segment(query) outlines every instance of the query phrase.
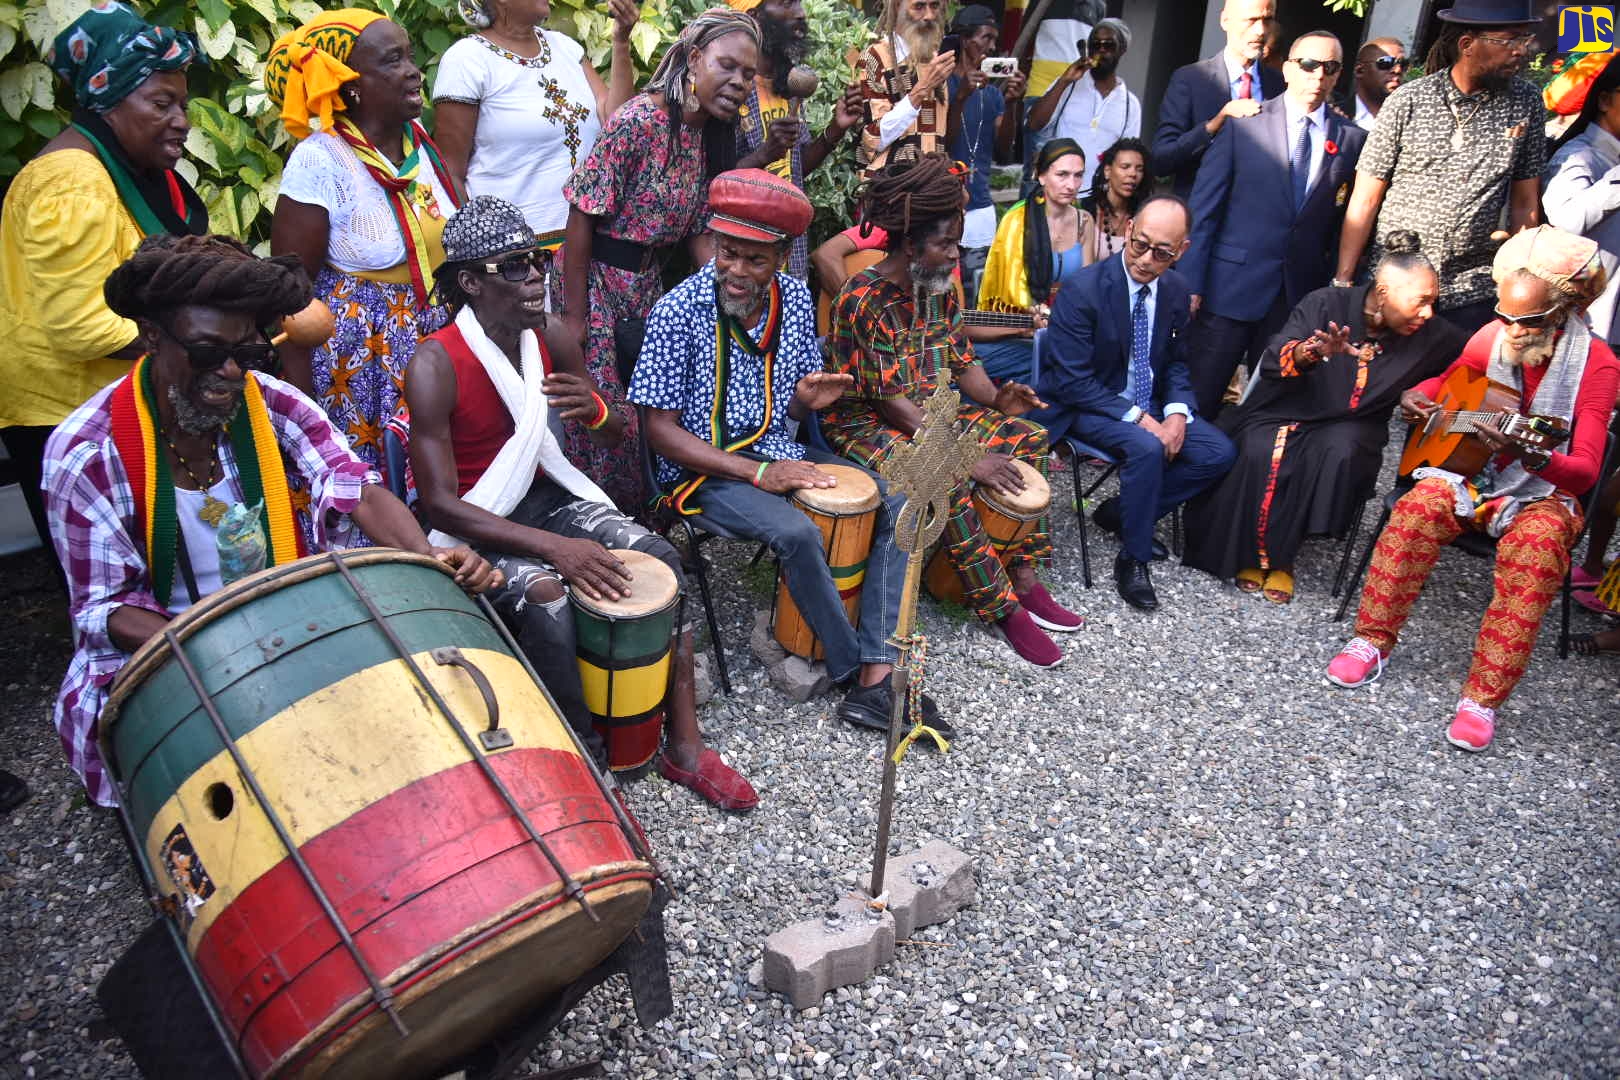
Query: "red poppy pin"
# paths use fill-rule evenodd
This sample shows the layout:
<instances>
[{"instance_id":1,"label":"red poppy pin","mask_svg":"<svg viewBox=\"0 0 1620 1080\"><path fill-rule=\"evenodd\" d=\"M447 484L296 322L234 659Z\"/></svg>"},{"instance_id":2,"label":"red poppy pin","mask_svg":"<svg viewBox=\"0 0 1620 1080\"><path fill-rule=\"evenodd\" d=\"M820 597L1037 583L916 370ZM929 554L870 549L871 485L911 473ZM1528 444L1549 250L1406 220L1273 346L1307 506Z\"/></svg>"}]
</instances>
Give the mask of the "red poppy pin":
<instances>
[{"instance_id":1,"label":"red poppy pin","mask_svg":"<svg viewBox=\"0 0 1620 1080\"><path fill-rule=\"evenodd\" d=\"M1329 139L1324 142L1325 153L1329 155L1335 155L1340 151L1338 146L1333 140Z\"/></svg>"}]
</instances>

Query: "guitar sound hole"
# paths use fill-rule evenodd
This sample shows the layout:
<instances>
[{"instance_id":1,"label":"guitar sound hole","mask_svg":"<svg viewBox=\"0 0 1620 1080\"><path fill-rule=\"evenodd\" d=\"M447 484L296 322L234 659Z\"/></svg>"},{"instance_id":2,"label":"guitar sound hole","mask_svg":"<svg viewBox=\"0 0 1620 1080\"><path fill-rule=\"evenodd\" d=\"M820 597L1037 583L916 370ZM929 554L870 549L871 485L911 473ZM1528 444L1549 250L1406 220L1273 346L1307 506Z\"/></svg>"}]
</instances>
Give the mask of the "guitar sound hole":
<instances>
[{"instance_id":1,"label":"guitar sound hole","mask_svg":"<svg viewBox=\"0 0 1620 1080\"><path fill-rule=\"evenodd\" d=\"M221 782L210 785L205 792L205 797L210 814L217 820L222 820L230 815L234 807L234 794L228 785Z\"/></svg>"}]
</instances>

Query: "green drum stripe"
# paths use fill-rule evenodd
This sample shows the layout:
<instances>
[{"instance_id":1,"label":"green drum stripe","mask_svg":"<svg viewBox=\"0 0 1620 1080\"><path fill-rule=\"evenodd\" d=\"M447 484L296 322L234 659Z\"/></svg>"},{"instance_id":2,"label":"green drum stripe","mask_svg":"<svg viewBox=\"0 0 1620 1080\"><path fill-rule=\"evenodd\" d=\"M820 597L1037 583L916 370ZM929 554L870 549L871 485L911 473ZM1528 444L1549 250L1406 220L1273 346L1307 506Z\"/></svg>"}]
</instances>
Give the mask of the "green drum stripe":
<instances>
[{"instance_id":1,"label":"green drum stripe","mask_svg":"<svg viewBox=\"0 0 1620 1080\"><path fill-rule=\"evenodd\" d=\"M576 648L580 653L600 657L612 655L641 657L654 656L668 649L673 634L675 607L666 612L639 620L620 620L616 622L575 610Z\"/></svg>"},{"instance_id":2,"label":"green drum stripe","mask_svg":"<svg viewBox=\"0 0 1620 1080\"><path fill-rule=\"evenodd\" d=\"M593 666L604 671L612 670L618 672L649 667L663 660L670 652L670 639L664 638L663 647L654 652L634 657L622 656L612 658L588 649L581 644L576 646L576 656L579 661L588 662Z\"/></svg>"},{"instance_id":3,"label":"green drum stripe","mask_svg":"<svg viewBox=\"0 0 1620 1080\"><path fill-rule=\"evenodd\" d=\"M185 642L186 650L233 736L240 738L297 701L365 669L397 658L384 636L370 621L340 576L333 574L296 584L244 606L202 628ZM171 661L153 673L125 703L111 731L117 775L131 785L128 810L139 831L197 768L223 750L219 740L178 665ZM416 653L451 642L463 648L507 651L497 631L468 600L465 608L444 606L465 599L458 589L451 600L441 574L426 568L379 565L356 568L359 577L408 649ZM297 663L271 663L275 658L296 652Z\"/></svg>"},{"instance_id":4,"label":"green drum stripe","mask_svg":"<svg viewBox=\"0 0 1620 1080\"><path fill-rule=\"evenodd\" d=\"M843 566L830 566L829 571L835 579L845 578L855 574L864 574L868 564L868 559L864 558L856 563Z\"/></svg>"}]
</instances>

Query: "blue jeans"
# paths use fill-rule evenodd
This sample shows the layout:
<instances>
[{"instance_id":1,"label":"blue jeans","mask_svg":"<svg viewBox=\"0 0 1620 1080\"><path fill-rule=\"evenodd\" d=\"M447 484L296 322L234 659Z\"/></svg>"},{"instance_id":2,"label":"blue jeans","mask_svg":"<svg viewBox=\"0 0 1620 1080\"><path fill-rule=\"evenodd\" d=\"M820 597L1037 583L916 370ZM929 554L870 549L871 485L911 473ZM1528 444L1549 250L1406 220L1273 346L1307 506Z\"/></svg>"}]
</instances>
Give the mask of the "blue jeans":
<instances>
[{"instance_id":1,"label":"blue jeans","mask_svg":"<svg viewBox=\"0 0 1620 1080\"><path fill-rule=\"evenodd\" d=\"M893 663L899 654L887 641L896 626L906 557L894 544L893 524L904 502L901 496L888 494L882 480L873 475L885 500L877 512L872 545L861 595L858 631L851 626L827 565L819 528L785 496L774 494L740 481L711 477L696 492L695 502L702 512L700 521L732 535L766 543L781 562L794 603L824 647L828 674L839 683L853 676L863 663ZM852 461L808 447L805 458L815 463L854 466Z\"/></svg>"}]
</instances>

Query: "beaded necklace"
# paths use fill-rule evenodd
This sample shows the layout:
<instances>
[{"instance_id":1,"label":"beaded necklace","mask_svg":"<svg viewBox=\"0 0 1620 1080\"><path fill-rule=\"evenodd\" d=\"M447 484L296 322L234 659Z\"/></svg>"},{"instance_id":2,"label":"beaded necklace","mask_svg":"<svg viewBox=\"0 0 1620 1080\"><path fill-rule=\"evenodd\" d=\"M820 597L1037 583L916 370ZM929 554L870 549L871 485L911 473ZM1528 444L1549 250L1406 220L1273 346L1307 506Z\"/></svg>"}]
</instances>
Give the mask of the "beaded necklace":
<instances>
[{"instance_id":1,"label":"beaded necklace","mask_svg":"<svg viewBox=\"0 0 1620 1080\"><path fill-rule=\"evenodd\" d=\"M578 167L578 152L583 144L580 124L590 116L590 108L570 100L564 87L544 71L553 61L552 49L542 30L536 26L534 30L540 53L534 57L525 57L501 46L483 35L474 35L475 39L497 55L522 67L542 72L537 78L547 103L541 117L560 125L564 131L564 141L569 149L571 169Z\"/></svg>"}]
</instances>

